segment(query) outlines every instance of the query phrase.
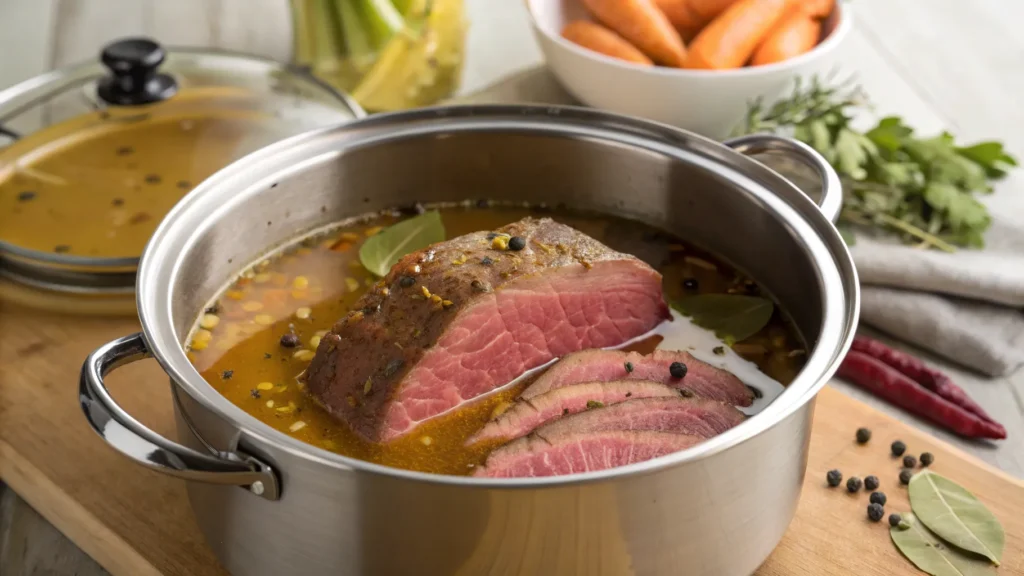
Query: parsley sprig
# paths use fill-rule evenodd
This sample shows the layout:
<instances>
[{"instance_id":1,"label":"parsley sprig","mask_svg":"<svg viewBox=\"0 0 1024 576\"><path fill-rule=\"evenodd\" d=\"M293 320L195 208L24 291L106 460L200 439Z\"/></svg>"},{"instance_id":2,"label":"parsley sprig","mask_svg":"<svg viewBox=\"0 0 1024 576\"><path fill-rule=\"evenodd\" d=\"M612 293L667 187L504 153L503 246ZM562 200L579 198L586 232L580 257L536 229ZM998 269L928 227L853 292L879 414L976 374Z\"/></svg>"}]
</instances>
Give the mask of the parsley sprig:
<instances>
[{"instance_id":1,"label":"parsley sprig","mask_svg":"<svg viewBox=\"0 0 1024 576\"><path fill-rule=\"evenodd\" d=\"M751 103L744 124L736 131L743 134L763 132L786 133L812 146L836 168L844 183L844 204L839 223L845 226L884 229L898 234L905 243L952 252L958 247L982 248L984 244L983 235L991 221L987 210L975 196L992 192L992 181L1002 177L1017 161L1005 151L1001 142L990 141L960 147L952 135L946 132L931 138L921 138L898 117L884 117L870 130L862 133L852 126L853 114L870 106L861 88L846 82L828 85L815 77L808 85L796 84L791 95L769 106L759 100ZM853 234L844 234L851 242Z\"/></svg>"}]
</instances>

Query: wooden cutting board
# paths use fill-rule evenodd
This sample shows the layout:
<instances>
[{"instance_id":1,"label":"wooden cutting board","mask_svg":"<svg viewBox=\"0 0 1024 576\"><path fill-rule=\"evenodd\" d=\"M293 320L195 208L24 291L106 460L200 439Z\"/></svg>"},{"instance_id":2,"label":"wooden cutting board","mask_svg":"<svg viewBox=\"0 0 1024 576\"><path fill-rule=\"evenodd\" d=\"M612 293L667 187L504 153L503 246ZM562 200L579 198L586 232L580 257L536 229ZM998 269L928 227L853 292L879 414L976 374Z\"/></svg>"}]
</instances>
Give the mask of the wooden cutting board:
<instances>
[{"instance_id":1,"label":"wooden cutting board","mask_svg":"<svg viewBox=\"0 0 1024 576\"><path fill-rule=\"evenodd\" d=\"M115 576L180 575L197 576L224 575L199 532L189 508L182 482L135 466L109 448L88 428L77 402L78 375L83 358L101 343L139 330L135 320L44 314L0 302L0 477L40 513ZM906 491L898 482L899 463L888 455L888 444L896 438L906 441L910 453L931 452L937 457L933 469L970 489L999 517L1008 533L1003 565L997 574L1024 575L1024 483L962 452L828 388L820 394L816 410L807 475L797 515L781 545L756 574L766 576L825 576L829 575L892 576L919 574L891 545L886 525L866 521L867 494L848 495L844 490L825 487L825 471L839 467L847 476L877 474L889 499L887 512L908 510ZM148 361L117 370L108 380L114 395L130 413L160 433L174 436L169 382L155 362ZM854 431L862 425L873 429L873 439L866 447L854 443Z\"/></svg>"}]
</instances>

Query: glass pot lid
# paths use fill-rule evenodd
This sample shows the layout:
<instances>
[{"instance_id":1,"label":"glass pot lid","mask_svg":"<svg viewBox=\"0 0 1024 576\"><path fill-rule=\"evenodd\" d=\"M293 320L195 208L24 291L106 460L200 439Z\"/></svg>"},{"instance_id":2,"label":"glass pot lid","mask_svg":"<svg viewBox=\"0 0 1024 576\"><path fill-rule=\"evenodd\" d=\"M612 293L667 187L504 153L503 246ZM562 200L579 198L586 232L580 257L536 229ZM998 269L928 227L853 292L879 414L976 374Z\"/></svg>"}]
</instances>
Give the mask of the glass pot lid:
<instances>
[{"instance_id":1,"label":"glass pot lid","mask_svg":"<svg viewBox=\"0 0 1024 576\"><path fill-rule=\"evenodd\" d=\"M139 257L155 227L172 206L198 183L236 159L280 139L318 127L340 123L364 115L355 103L299 69L253 56L193 49L165 49L151 40L139 38L116 41L104 49L99 60L64 68L29 80L0 92L0 275L24 284L66 292L97 293L132 292Z\"/></svg>"}]
</instances>

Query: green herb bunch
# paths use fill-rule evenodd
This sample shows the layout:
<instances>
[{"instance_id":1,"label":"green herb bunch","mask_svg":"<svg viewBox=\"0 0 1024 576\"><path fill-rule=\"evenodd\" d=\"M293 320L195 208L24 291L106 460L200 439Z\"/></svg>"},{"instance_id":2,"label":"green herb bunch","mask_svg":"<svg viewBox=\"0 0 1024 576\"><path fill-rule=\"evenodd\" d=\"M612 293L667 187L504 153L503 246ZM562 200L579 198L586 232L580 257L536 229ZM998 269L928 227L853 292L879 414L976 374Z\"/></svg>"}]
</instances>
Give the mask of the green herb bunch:
<instances>
[{"instance_id":1,"label":"green herb bunch","mask_svg":"<svg viewBox=\"0 0 1024 576\"><path fill-rule=\"evenodd\" d=\"M1005 151L1001 143L992 141L959 147L950 133L928 138L920 137L898 117L886 117L865 133L852 127L853 113L868 108L868 102L860 88L847 82L828 86L816 77L806 87L798 81L789 97L767 106L760 100L751 103L744 124L736 131L742 134L766 132L786 133L812 146L836 168L844 182L844 204L839 223L847 227L879 228L898 233L904 242L951 252L958 247L982 248L984 244L983 235L991 223L988 212L976 195L991 193L993 180L1003 177L1018 162ZM852 243L852 233L843 235Z\"/></svg>"}]
</instances>

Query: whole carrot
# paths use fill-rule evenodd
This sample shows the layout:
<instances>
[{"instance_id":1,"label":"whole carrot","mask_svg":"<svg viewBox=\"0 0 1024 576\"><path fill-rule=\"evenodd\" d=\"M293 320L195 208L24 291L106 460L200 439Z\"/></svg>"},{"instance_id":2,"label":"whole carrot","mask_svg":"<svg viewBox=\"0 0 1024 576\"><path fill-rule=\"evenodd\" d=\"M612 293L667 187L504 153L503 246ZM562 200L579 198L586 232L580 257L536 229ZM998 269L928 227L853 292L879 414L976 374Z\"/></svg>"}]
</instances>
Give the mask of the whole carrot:
<instances>
[{"instance_id":1,"label":"whole carrot","mask_svg":"<svg viewBox=\"0 0 1024 576\"><path fill-rule=\"evenodd\" d=\"M651 0L583 0L583 4L601 23L615 31L656 62L669 66L680 67L686 58L686 49L680 36L666 17Z\"/></svg>"},{"instance_id":2,"label":"whole carrot","mask_svg":"<svg viewBox=\"0 0 1024 576\"><path fill-rule=\"evenodd\" d=\"M799 10L791 10L779 22L756 50L751 60L751 65L760 66L784 61L808 52L816 46L820 38L822 26L820 22L809 15Z\"/></svg>"},{"instance_id":3,"label":"whole carrot","mask_svg":"<svg viewBox=\"0 0 1024 576\"><path fill-rule=\"evenodd\" d=\"M710 19L706 19L694 12L690 5L691 0L655 0L655 4L665 15L669 21L675 28L682 38L684 40L692 39L706 23Z\"/></svg>"},{"instance_id":4,"label":"whole carrot","mask_svg":"<svg viewBox=\"0 0 1024 576\"><path fill-rule=\"evenodd\" d=\"M738 68L744 65L786 12L788 4L787 0L740 0L730 6L702 30L691 44L684 67L699 69L729 69Z\"/></svg>"},{"instance_id":5,"label":"whole carrot","mask_svg":"<svg viewBox=\"0 0 1024 576\"><path fill-rule=\"evenodd\" d=\"M687 0L690 10L706 23L716 18L732 5L738 0Z\"/></svg>"},{"instance_id":6,"label":"whole carrot","mask_svg":"<svg viewBox=\"0 0 1024 576\"><path fill-rule=\"evenodd\" d=\"M801 10L815 18L823 19L828 17L833 12L835 5L835 0L794 0L794 4Z\"/></svg>"},{"instance_id":7,"label":"whole carrot","mask_svg":"<svg viewBox=\"0 0 1024 576\"><path fill-rule=\"evenodd\" d=\"M982 407L969 398L964 390L958 386L945 374L929 367L920 360L906 353L893 349L879 341L861 336L856 336L850 349L870 356L895 369L922 386L936 393L941 397L990 422L998 424Z\"/></svg>"},{"instance_id":8,"label":"whole carrot","mask_svg":"<svg viewBox=\"0 0 1024 576\"><path fill-rule=\"evenodd\" d=\"M841 364L837 375L912 413L928 419L954 432L966 437L1001 439L1006 438L1006 432L1003 427L988 421L937 395L932 393L892 367L864 353L851 350Z\"/></svg>"},{"instance_id":9,"label":"whole carrot","mask_svg":"<svg viewBox=\"0 0 1024 576\"><path fill-rule=\"evenodd\" d=\"M616 33L596 23L580 20L569 22L562 30L562 36L571 42L596 52L615 58L641 65L649 66L654 65L652 61L638 49Z\"/></svg>"}]
</instances>

